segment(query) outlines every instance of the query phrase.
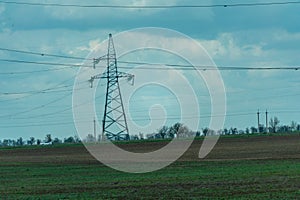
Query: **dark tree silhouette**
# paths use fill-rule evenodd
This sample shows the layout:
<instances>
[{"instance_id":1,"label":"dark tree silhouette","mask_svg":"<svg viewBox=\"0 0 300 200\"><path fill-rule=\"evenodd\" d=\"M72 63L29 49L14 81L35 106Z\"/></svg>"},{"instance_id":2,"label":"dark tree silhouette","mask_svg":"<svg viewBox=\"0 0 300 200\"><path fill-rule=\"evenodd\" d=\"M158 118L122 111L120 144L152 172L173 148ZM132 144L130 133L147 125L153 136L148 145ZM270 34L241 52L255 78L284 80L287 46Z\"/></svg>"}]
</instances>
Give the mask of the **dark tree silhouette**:
<instances>
[{"instance_id":1,"label":"dark tree silhouette","mask_svg":"<svg viewBox=\"0 0 300 200\"><path fill-rule=\"evenodd\" d=\"M161 138L164 139L167 134L169 130L169 127L168 126L164 126L162 127L158 130L158 134L160 134Z\"/></svg>"},{"instance_id":2,"label":"dark tree silhouette","mask_svg":"<svg viewBox=\"0 0 300 200\"><path fill-rule=\"evenodd\" d=\"M52 141L52 139L51 134L47 134L45 138L45 142L48 143Z\"/></svg>"},{"instance_id":3,"label":"dark tree silhouette","mask_svg":"<svg viewBox=\"0 0 300 200\"><path fill-rule=\"evenodd\" d=\"M271 129L273 133L276 133L278 125L280 122L278 118L276 117L272 118L271 117L269 124Z\"/></svg>"}]
</instances>

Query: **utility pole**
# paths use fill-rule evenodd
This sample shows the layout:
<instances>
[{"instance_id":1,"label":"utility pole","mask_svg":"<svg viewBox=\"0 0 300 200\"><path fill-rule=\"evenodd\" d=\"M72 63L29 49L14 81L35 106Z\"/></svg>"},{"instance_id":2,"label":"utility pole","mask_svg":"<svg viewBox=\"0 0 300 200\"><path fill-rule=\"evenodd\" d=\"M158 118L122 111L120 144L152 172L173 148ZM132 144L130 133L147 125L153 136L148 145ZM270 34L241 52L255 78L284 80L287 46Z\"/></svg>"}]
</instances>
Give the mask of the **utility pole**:
<instances>
[{"instance_id":1,"label":"utility pole","mask_svg":"<svg viewBox=\"0 0 300 200\"><path fill-rule=\"evenodd\" d=\"M95 117L93 121L94 129L94 137L96 143L97 141L96 128L96 122Z\"/></svg>"},{"instance_id":2,"label":"utility pole","mask_svg":"<svg viewBox=\"0 0 300 200\"><path fill-rule=\"evenodd\" d=\"M108 139L111 140L129 140L129 132L122 98L121 93L119 82L119 78L127 78L127 80L132 82L133 86L134 75L118 71L117 64L117 59L113 41L112 34L109 34L108 48L107 55L97 58L99 59L94 59L94 66L101 60L106 59L107 63L107 68L105 72L92 77L89 81L91 84L91 88L93 85L93 81L96 79L106 79L107 81L106 93L105 102L104 113L102 123L102 140Z\"/></svg>"},{"instance_id":3,"label":"utility pole","mask_svg":"<svg viewBox=\"0 0 300 200\"><path fill-rule=\"evenodd\" d=\"M266 133L268 133L268 112L267 109L265 115L266 113Z\"/></svg>"},{"instance_id":4,"label":"utility pole","mask_svg":"<svg viewBox=\"0 0 300 200\"><path fill-rule=\"evenodd\" d=\"M258 133L260 133L260 114L259 109L257 113L258 125Z\"/></svg>"}]
</instances>

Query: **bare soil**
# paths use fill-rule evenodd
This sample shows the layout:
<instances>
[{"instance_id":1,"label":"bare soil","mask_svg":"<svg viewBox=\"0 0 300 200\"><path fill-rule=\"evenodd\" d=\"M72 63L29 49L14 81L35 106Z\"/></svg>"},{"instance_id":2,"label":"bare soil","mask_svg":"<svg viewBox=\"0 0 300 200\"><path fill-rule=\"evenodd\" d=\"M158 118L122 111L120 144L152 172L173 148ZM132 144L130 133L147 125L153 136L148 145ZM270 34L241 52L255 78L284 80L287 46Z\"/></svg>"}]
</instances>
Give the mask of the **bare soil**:
<instances>
[{"instance_id":1,"label":"bare soil","mask_svg":"<svg viewBox=\"0 0 300 200\"><path fill-rule=\"evenodd\" d=\"M287 135L285 136L262 136L240 137L221 137L214 148L204 160L205 161L241 160L264 159L300 159L300 135ZM99 162L92 157L83 145L65 145L63 146L53 146L18 148L0 149L0 162L3 163L7 162L11 163L15 162L34 163L51 163L70 164L74 163L81 164L88 164ZM168 144L168 141L160 141L156 142L138 142L134 143L118 144L123 149L134 152L150 152L158 149ZM197 138L190 147L178 161L199 161L198 154L203 140Z\"/></svg>"}]
</instances>

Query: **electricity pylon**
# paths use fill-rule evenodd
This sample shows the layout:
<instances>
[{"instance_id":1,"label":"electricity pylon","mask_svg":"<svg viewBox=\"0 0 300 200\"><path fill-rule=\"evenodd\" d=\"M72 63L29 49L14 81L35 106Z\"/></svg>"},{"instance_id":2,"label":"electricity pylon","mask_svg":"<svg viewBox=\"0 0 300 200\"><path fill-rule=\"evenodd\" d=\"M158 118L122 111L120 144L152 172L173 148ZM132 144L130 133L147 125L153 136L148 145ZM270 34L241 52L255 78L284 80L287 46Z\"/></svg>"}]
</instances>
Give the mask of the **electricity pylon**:
<instances>
[{"instance_id":1,"label":"electricity pylon","mask_svg":"<svg viewBox=\"0 0 300 200\"><path fill-rule=\"evenodd\" d=\"M132 81L132 86L134 79L134 75L118 71L116 54L112 37L112 34L109 34L108 49L107 55L94 60L94 67L100 60L107 59L107 68L105 72L94 76L90 78L91 87L93 87L93 83L94 79L106 79L107 81L106 94L104 112L102 124L102 140L106 138L110 140L129 140L129 132L124 109L119 82L119 78L127 78L128 81Z\"/></svg>"}]
</instances>

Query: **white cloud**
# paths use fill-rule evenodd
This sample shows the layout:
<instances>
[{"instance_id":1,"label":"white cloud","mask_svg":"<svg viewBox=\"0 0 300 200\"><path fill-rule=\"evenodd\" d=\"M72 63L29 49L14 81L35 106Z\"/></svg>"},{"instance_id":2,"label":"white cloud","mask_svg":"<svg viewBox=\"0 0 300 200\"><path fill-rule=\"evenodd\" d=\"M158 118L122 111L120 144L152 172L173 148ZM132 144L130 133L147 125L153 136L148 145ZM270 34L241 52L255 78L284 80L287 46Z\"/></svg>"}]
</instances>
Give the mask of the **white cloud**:
<instances>
[{"instance_id":1,"label":"white cloud","mask_svg":"<svg viewBox=\"0 0 300 200\"><path fill-rule=\"evenodd\" d=\"M144 9L142 10L138 8L123 9L115 8L111 9L107 8L89 8L67 7L63 7L59 8L55 7L44 7L44 12L56 19L65 20L74 20L83 19L87 20L92 18L97 19L101 22L101 17L107 17L111 16L113 18L118 18L121 20L125 18L132 18L132 15L137 13L141 15L146 16L152 15L166 10L167 9ZM68 4L91 5L108 5L117 6L121 5L132 6L140 6L163 5L176 5L178 1L174 0L168 0L158 3L154 1L144 0L134 0L124 1L114 0L96 1L88 3L89 2L84 2L79 0L65 1L64 0L64 4ZM47 3L54 3L50 0L48 0Z\"/></svg>"},{"instance_id":2,"label":"white cloud","mask_svg":"<svg viewBox=\"0 0 300 200\"><path fill-rule=\"evenodd\" d=\"M298 32L294 33L290 33L285 30L278 30L276 31L271 34L273 39L279 41L299 41L300 39L300 33Z\"/></svg>"},{"instance_id":3,"label":"white cloud","mask_svg":"<svg viewBox=\"0 0 300 200\"><path fill-rule=\"evenodd\" d=\"M235 39L235 35L231 33L223 33L217 38L213 40L200 40L201 43L208 52L212 57L212 58L218 60L220 59L224 60L226 59L231 61L248 60L250 56L252 60L255 56L257 59L263 57L265 52L261 49L264 47L260 44L239 44Z\"/></svg>"},{"instance_id":4,"label":"white cloud","mask_svg":"<svg viewBox=\"0 0 300 200\"><path fill-rule=\"evenodd\" d=\"M98 46L99 46L101 42L100 43L100 39L95 39L97 40L93 40L89 41L89 42L88 46L84 46L76 47L76 50L85 51L91 52L93 50ZM73 51L72 54L74 53Z\"/></svg>"}]
</instances>

